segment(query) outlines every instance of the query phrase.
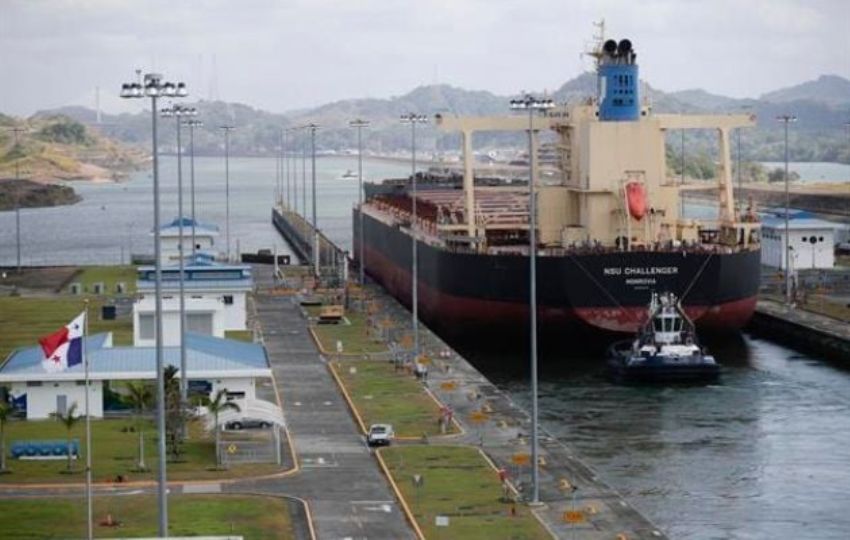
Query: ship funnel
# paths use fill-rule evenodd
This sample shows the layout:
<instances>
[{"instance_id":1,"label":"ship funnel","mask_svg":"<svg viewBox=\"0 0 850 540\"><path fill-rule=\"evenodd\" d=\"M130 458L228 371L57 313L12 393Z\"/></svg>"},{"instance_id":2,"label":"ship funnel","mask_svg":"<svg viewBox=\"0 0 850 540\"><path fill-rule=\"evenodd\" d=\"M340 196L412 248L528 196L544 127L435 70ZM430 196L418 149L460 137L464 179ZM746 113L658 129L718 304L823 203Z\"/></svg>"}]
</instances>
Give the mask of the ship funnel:
<instances>
[{"instance_id":1,"label":"ship funnel","mask_svg":"<svg viewBox=\"0 0 850 540\"><path fill-rule=\"evenodd\" d=\"M639 84L638 66L635 62L636 56L632 43L629 39L623 39L618 42L614 40L607 40L603 45L603 53L598 64L599 90L599 119L603 121L633 121L639 119L640 115Z\"/></svg>"}]
</instances>

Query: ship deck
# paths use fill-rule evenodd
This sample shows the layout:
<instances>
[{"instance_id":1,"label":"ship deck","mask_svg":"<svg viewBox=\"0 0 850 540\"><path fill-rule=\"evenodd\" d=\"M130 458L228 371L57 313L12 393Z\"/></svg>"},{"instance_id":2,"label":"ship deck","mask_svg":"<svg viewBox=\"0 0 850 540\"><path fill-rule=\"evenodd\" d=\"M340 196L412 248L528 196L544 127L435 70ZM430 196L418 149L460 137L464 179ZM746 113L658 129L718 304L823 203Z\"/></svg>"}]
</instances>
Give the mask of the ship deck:
<instances>
[{"instance_id":1,"label":"ship deck","mask_svg":"<svg viewBox=\"0 0 850 540\"><path fill-rule=\"evenodd\" d=\"M490 243L483 252L490 255L501 254L529 255L528 245L521 239L526 238L529 225L528 189L513 187L486 187L475 189L476 217L478 228L508 239L513 235L515 241L508 240L504 244ZM430 189L417 192L417 237L427 244L451 251L468 251L472 249L457 242L466 230L466 222L463 191L454 189ZM362 206L364 213L390 226L396 226L409 232L412 220L412 200L409 196L400 194L382 194L371 199ZM686 243L656 242L649 244L634 244L631 251L707 253L730 253L760 249L759 245L737 246L722 245L712 241ZM567 247L541 247L538 253L543 256L557 256L612 253L622 251L619 247L591 240ZM706 230L711 230L711 224L706 223Z\"/></svg>"}]
</instances>

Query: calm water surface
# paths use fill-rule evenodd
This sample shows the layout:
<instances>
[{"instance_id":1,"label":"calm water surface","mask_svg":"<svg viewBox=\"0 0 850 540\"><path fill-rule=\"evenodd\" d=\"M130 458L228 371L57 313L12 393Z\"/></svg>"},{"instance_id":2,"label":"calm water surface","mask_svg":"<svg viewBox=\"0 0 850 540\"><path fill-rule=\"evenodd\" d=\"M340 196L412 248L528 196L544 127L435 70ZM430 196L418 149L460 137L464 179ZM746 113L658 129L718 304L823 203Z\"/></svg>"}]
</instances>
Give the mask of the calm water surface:
<instances>
[{"instance_id":1,"label":"calm water surface","mask_svg":"<svg viewBox=\"0 0 850 540\"><path fill-rule=\"evenodd\" d=\"M726 370L719 384L706 387L676 388L615 387L602 376L600 354L547 357L541 375L541 410L543 427L572 447L609 482L675 539L757 539L772 538L843 539L850 537L850 375L812 358L746 335L734 343L710 344ZM75 206L23 211L24 264L115 263L129 252L151 252L151 181L146 171L121 184L74 184L85 200ZM233 248L238 238L243 252L283 244L270 225L270 206L274 191L274 159L231 159L231 204ZM351 246L351 206L357 196L357 181L339 179L347 169L357 169L353 157L318 160L319 224L335 241ZM224 179L222 158L199 158L196 162L198 218L224 227ZM473 357L493 380L522 403L528 404L527 373L492 367L524 365L525 358ZM163 159L163 219L176 216L175 159ZM14 261L14 213L0 213L0 265ZM368 178L407 175L408 165L367 162Z\"/></svg>"},{"instance_id":2,"label":"calm water surface","mask_svg":"<svg viewBox=\"0 0 850 540\"><path fill-rule=\"evenodd\" d=\"M83 199L78 205L21 210L22 263L26 265L89 264L117 263L129 260L128 253L152 253L152 182L150 170L133 174L126 182L111 184L70 183ZM281 253L289 251L269 223L275 189L275 160L266 158L230 158L230 177L231 250L235 252L238 242L241 252L255 252L260 248L272 248L277 245ZM339 178L348 170L357 170L356 158L339 158L317 159L318 224L330 237L350 247L351 207L357 196L357 180ZM219 225L221 233L217 248L225 250L225 220L226 211L224 158L195 158L196 216L199 221ZM160 165L162 223L177 217L177 194L176 157L163 156ZM15 212L0 212L0 266L15 263ZM377 161L364 163L364 178L408 175L409 165ZM189 167L187 158L184 162L184 213L189 216ZM301 164L298 159L298 199L301 204L303 194ZM308 188L306 203L308 211L312 206L311 192ZM310 172L308 163L307 180L309 186Z\"/></svg>"},{"instance_id":3,"label":"calm water surface","mask_svg":"<svg viewBox=\"0 0 850 540\"><path fill-rule=\"evenodd\" d=\"M850 537L850 373L838 370L816 359L746 335L739 342L711 347L725 368L719 384L702 387L636 387L612 385L603 377L598 356L578 359L548 358L549 367L542 370L540 388L541 423L550 433L571 446L615 488L674 538L701 539L761 539L770 538L845 539ZM529 388L526 374L486 368L486 373L520 403L529 406Z\"/></svg>"}]
</instances>

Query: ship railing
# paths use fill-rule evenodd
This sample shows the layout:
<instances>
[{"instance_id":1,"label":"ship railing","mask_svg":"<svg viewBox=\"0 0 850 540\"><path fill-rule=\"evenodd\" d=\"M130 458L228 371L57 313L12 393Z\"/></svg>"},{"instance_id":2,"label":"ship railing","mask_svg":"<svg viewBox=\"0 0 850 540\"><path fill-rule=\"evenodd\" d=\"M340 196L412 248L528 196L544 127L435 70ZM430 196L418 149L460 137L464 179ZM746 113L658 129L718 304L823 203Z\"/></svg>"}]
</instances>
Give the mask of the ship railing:
<instances>
[{"instance_id":1,"label":"ship railing","mask_svg":"<svg viewBox=\"0 0 850 540\"><path fill-rule=\"evenodd\" d=\"M743 247L714 244L693 244L673 246L668 244L664 245L660 244L646 245L627 250L613 246L600 245L579 245L567 247L541 247L538 251L539 256L547 256L558 257L578 255L598 255L624 253L628 251L634 253L672 253L695 254L729 254L741 252L754 251L758 248L751 246ZM447 251L455 253L475 253L491 255L504 255L508 254L523 255L528 255L528 246L520 244L489 245L483 251L467 245L451 241L451 237L446 237L439 244Z\"/></svg>"}]
</instances>

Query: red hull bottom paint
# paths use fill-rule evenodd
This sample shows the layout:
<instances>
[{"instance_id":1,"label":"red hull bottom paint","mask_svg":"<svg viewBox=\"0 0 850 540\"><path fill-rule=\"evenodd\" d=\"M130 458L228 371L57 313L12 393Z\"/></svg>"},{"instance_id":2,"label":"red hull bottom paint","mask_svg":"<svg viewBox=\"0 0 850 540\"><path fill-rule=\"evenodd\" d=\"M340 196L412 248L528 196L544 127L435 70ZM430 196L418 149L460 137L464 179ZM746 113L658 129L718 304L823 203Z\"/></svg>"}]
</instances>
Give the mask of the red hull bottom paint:
<instances>
[{"instance_id":1,"label":"red hull bottom paint","mask_svg":"<svg viewBox=\"0 0 850 540\"><path fill-rule=\"evenodd\" d=\"M524 332L529 319L528 305L524 303L491 300L450 295L426 285L420 279L418 292L420 319L430 326L457 336L472 335L491 336L495 339L509 338L506 332L517 334ZM569 330L593 329L604 332L635 333L646 319L647 306L621 307L596 307L580 308L540 306L538 313L539 332L557 334ZM718 332L738 330L747 324L755 309L756 296L719 304L706 306L685 305L685 311L701 330ZM411 302L411 285L410 272L398 267L376 250L366 247L367 272L403 304L410 308Z\"/></svg>"}]
</instances>

